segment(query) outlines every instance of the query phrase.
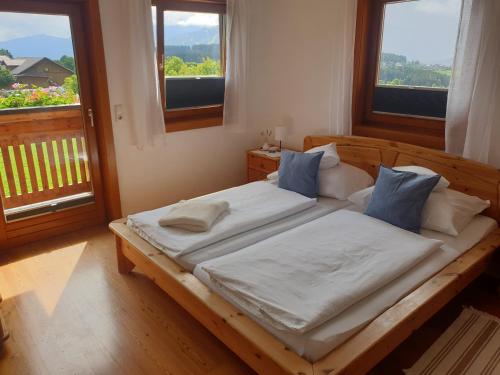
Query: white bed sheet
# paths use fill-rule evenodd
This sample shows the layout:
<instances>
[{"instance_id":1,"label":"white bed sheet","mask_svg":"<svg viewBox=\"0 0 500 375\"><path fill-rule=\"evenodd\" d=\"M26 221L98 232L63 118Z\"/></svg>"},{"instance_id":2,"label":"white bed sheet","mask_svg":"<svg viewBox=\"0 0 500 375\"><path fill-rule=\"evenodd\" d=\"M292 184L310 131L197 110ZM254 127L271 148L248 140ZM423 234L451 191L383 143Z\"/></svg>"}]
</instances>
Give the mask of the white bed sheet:
<instances>
[{"instance_id":1,"label":"white bed sheet","mask_svg":"<svg viewBox=\"0 0 500 375\"><path fill-rule=\"evenodd\" d=\"M263 240L321 217L338 210L352 205L348 200L343 201L335 199L323 197L319 197L318 202L316 205L308 209L282 219L240 234L218 242L198 250L175 258L175 261L188 271L192 272L197 264L237 251Z\"/></svg>"},{"instance_id":2,"label":"white bed sheet","mask_svg":"<svg viewBox=\"0 0 500 375\"><path fill-rule=\"evenodd\" d=\"M224 215L215 222L209 232L190 232L182 229L170 227L161 227L158 223L159 219L165 216L176 204L171 205L150 211L143 212L128 216L127 225L143 238L173 258L184 255L228 238L287 217L312 207L317 204L316 199L312 199L291 191L281 189L274 184L263 181L259 181L221 191L193 199L195 201L227 201L230 206L228 215Z\"/></svg>"},{"instance_id":3,"label":"white bed sheet","mask_svg":"<svg viewBox=\"0 0 500 375\"><path fill-rule=\"evenodd\" d=\"M340 210L231 254L204 262L201 266L220 287L244 304L253 315L266 321L275 328L289 332L305 333L338 315L347 308L378 290L411 269L443 245L442 241L427 238L360 213L348 210Z\"/></svg>"},{"instance_id":4,"label":"white bed sheet","mask_svg":"<svg viewBox=\"0 0 500 375\"><path fill-rule=\"evenodd\" d=\"M427 237L442 240L445 244L441 248L428 257L407 273L347 309L339 315L308 332L304 334L296 334L275 329L266 323L255 318L242 306L212 283L207 273L203 271L200 265L195 268L194 275L210 288L244 312L276 337L288 347L310 361L316 361L344 342L376 317L420 285L490 233L497 227L497 223L491 218L483 216L477 216L465 229L459 236L455 237L432 231L425 230L421 233ZM350 205L349 209L357 210Z\"/></svg>"}]
</instances>

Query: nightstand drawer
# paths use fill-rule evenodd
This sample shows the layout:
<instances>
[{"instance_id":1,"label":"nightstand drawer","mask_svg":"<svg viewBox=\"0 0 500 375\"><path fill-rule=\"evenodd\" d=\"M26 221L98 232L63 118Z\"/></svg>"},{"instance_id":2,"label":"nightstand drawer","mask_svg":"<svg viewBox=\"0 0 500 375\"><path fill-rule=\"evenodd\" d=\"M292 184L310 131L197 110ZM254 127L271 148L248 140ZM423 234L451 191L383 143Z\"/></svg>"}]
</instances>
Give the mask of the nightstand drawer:
<instances>
[{"instance_id":1,"label":"nightstand drawer","mask_svg":"<svg viewBox=\"0 0 500 375\"><path fill-rule=\"evenodd\" d=\"M251 182L264 180L268 177L267 176L268 173L253 169L248 168L248 182Z\"/></svg>"},{"instance_id":2,"label":"nightstand drawer","mask_svg":"<svg viewBox=\"0 0 500 375\"><path fill-rule=\"evenodd\" d=\"M259 170L263 172L271 173L272 172L278 169L278 161L272 160L257 156L258 155L249 154L248 157L248 167L251 168Z\"/></svg>"}]
</instances>

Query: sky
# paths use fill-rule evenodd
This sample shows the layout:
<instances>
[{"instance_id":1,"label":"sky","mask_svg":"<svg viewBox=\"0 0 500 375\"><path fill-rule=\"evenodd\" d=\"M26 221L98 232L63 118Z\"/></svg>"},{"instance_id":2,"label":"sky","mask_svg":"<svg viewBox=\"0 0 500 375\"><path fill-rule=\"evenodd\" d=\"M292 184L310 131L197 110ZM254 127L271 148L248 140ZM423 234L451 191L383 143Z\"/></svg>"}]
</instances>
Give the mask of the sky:
<instances>
[{"instance_id":1,"label":"sky","mask_svg":"<svg viewBox=\"0 0 500 375\"><path fill-rule=\"evenodd\" d=\"M424 63L450 63L453 59L459 21L461 0L417 0L419 1L396 2L387 4L384 26L383 51L405 55L411 60L418 60ZM70 38L69 20L67 16L35 15L6 12L0 12L0 42L12 39L42 34L64 38ZM170 12L165 21L167 25L204 26L218 26L218 16L211 14L180 12Z\"/></svg>"},{"instance_id":2,"label":"sky","mask_svg":"<svg viewBox=\"0 0 500 375\"><path fill-rule=\"evenodd\" d=\"M7 12L0 12L0 42L3 41L30 36L43 34L63 38L69 38L70 34L69 17L65 16L45 15L41 15Z\"/></svg>"},{"instance_id":3,"label":"sky","mask_svg":"<svg viewBox=\"0 0 500 375\"><path fill-rule=\"evenodd\" d=\"M421 0L415 1L389 3L386 7L384 22L384 30L382 46L383 52L405 55L410 60L418 60L423 63L432 64L451 64L454 56L461 10L461 0Z\"/></svg>"},{"instance_id":4,"label":"sky","mask_svg":"<svg viewBox=\"0 0 500 375\"><path fill-rule=\"evenodd\" d=\"M65 16L30 14L7 12L0 12L0 42L18 38L26 37L36 35L46 35L64 38L70 38L69 18ZM194 13L184 12L169 12L169 16L165 20L167 24L171 25L194 26L192 25L207 26L214 26L218 25L218 16L213 14Z\"/></svg>"}]
</instances>

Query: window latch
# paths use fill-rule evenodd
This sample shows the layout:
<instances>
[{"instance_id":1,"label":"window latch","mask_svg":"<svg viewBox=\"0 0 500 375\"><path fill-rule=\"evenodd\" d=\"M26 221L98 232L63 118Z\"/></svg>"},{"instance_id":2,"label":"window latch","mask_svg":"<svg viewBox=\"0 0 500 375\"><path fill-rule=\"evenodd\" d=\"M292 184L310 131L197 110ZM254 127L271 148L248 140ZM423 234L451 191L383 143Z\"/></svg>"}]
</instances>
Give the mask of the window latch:
<instances>
[{"instance_id":1,"label":"window latch","mask_svg":"<svg viewBox=\"0 0 500 375\"><path fill-rule=\"evenodd\" d=\"M88 115L90 122L91 127L93 128L95 127L94 124L94 116L93 111L90 107L88 110Z\"/></svg>"}]
</instances>

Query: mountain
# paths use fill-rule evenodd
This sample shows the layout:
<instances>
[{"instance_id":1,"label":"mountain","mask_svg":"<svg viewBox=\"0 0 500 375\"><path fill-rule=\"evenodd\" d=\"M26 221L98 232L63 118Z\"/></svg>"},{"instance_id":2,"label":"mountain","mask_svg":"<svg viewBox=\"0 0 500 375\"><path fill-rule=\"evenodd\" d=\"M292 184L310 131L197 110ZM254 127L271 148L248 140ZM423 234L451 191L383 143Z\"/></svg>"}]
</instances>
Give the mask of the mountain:
<instances>
[{"instance_id":1,"label":"mountain","mask_svg":"<svg viewBox=\"0 0 500 375\"><path fill-rule=\"evenodd\" d=\"M18 38L0 42L0 47L9 50L14 57L46 57L52 59L59 59L62 55L73 56L73 48L71 39L60 38L47 35L35 35L27 37Z\"/></svg>"},{"instance_id":2,"label":"mountain","mask_svg":"<svg viewBox=\"0 0 500 375\"><path fill-rule=\"evenodd\" d=\"M9 50L14 57L46 57L55 60L59 59L64 55L73 56L73 48L71 38L61 38L42 34L32 36L13 39L5 41L0 41L0 47ZM196 26L168 25L165 30L165 44L177 46L192 46L198 44L202 44L206 45L219 43L219 30L217 26Z\"/></svg>"},{"instance_id":3,"label":"mountain","mask_svg":"<svg viewBox=\"0 0 500 375\"><path fill-rule=\"evenodd\" d=\"M165 45L174 45L179 46L184 45L191 46L197 44L219 44L219 30L218 26L193 26L171 25L167 25L165 29Z\"/></svg>"}]
</instances>

